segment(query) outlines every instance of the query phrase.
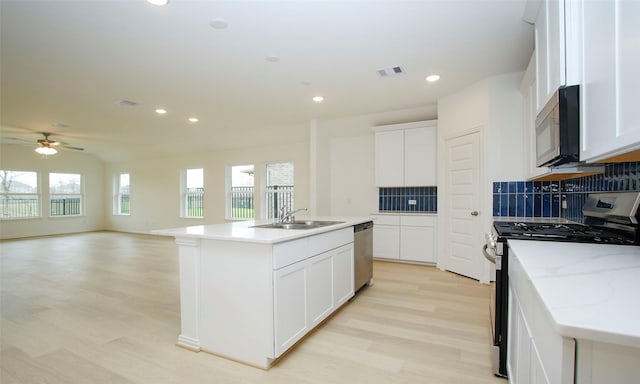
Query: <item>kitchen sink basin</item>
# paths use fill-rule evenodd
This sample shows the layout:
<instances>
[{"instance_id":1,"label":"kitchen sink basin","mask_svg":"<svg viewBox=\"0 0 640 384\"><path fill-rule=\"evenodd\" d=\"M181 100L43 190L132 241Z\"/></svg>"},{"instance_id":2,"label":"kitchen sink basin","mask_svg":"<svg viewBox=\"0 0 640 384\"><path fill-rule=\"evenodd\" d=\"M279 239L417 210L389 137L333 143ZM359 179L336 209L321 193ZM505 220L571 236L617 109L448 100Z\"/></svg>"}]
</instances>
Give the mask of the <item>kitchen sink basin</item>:
<instances>
[{"instance_id":1,"label":"kitchen sink basin","mask_svg":"<svg viewBox=\"0 0 640 384\"><path fill-rule=\"evenodd\" d=\"M343 223L343 221L295 221L291 223L275 223L260 225L253 226L250 228L259 228L282 229L292 229L301 230L317 228L332 225Z\"/></svg>"}]
</instances>

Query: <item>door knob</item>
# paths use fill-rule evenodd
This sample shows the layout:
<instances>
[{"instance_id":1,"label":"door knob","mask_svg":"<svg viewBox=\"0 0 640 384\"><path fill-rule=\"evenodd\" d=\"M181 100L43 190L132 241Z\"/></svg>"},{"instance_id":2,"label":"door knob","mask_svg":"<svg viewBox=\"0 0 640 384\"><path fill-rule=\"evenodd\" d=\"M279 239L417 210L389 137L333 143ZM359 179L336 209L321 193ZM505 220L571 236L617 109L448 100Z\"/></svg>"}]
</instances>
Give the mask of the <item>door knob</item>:
<instances>
[{"instance_id":1,"label":"door knob","mask_svg":"<svg viewBox=\"0 0 640 384\"><path fill-rule=\"evenodd\" d=\"M479 212L477 211L472 211L471 214L473 216L478 216L479 214Z\"/></svg>"}]
</instances>

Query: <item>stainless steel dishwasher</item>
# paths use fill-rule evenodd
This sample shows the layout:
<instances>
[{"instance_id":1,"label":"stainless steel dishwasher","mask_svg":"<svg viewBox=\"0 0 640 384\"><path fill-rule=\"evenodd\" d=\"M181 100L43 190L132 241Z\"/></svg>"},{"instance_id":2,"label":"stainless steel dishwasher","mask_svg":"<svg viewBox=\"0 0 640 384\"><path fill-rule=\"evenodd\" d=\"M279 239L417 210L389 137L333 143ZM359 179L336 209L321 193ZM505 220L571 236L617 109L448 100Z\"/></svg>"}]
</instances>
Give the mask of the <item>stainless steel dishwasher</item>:
<instances>
[{"instance_id":1,"label":"stainless steel dishwasher","mask_svg":"<svg viewBox=\"0 0 640 384\"><path fill-rule=\"evenodd\" d=\"M371 285L373 281L373 222L369 221L354 226L354 283L355 281L354 290L356 291L360 290L365 285Z\"/></svg>"}]
</instances>

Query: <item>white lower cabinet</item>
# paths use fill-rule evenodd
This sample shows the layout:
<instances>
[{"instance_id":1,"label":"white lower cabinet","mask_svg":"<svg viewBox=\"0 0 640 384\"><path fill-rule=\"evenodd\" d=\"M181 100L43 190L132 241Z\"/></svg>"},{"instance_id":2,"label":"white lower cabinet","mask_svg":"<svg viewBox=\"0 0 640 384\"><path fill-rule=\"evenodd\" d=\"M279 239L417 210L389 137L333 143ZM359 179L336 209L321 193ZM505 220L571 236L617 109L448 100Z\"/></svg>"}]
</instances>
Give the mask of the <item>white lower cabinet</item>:
<instances>
[{"instance_id":1,"label":"white lower cabinet","mask_svg":"<svg viewBox=\"0 0 640 384\"><path fill-rule=\"evenodd\" d=\"M299 340L310 330L322 321L341 305L354 295L353 252L353 243L351 243L281 268L273 272L274 288L274 322L275 356L279 356Z\"/></svg>"},{"instance_id":2,"label":"white lower cabinet","mask_svg":"<svg viewBox=\"0 0 640 384\"><path fill-rule=\"evenodd\" d=\"M573 384L575 375L575 340L563 337L556 333L543 305L517 258L509 253L509 312L507 368L510 383L516 384L543 383Z\"/></svg>"},{"instance_id":3,"label":"white lower cabinet","mask_svg":"<svg viewBox=\"0 0 640 384\"><path fill-rule=\"evenodd\" d=\"M373 238L373 257L377 258L408 261L412 262L437 263L435 248L435 217L424 215L373 215L374 225Z\"/></svg>"}]
</instances>

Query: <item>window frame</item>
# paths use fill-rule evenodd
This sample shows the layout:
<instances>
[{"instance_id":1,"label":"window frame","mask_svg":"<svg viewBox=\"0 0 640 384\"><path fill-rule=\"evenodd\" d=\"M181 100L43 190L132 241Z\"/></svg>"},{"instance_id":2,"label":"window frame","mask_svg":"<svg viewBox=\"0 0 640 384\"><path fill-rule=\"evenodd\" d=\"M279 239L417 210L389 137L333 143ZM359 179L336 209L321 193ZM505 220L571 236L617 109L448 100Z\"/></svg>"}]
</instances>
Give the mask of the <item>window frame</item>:
<instances>
[{"instance_id":1,"label":"window frame","mask_svg":"<svg viewBox=\"0 0 640 384\"><path fill-rule=\"evenodd\" d=\"M120 216L131 216L131 176L130 172L119 172L114 175L114 181L113 210L113 215ZM121 179L122 175L127 175L129 179L128 188L128 193L124 194L122 191ZM122 200L123 196L127 196L128 202L128 212L123 212L122 207Z\"/></svg>"},{"instance_id":2,"label":"window frame","mask_svg":"<svg viewBox=\"0 0 640 384\"><path fill-rule=\"evenodd\" d=\"M280 204L274 212L271 208L271 203L274 198L270 196L275 194L280 196L280 200L284 199L289 201L288 207L292 211L295 207L295 163L292 161L272 161L264 164L264 175L262 189L263 187L262 200L263 211L262 213L264 218L269 219L278 219ZM271 186L269 182L269 166L276 164L291 164L292 170L292 185L284 185L281 187L290 187L290 189L278 193L271 189ZM288 197L285 195L291 195Z\"/></svg>"},{"instance_id":3,"label":"window frame","mask_svg":"<svg viewBox=\"0 0 640 384\"><path fill-rule=\"evenodd\" d=\"M182 168L180 182L180 217L188 219L205 219L205 205L204 201L205 191L205 175L203 167L192 167L183 169ZM202 187L200 187L201 191L193 192L195 191L189 191L188 184L188 174L190 170L201 170L202 174ZM201 216L189 215L189 199L194 197L201 202Z\"/></svg>"},{"instance_id":4,"label":"window frame","mask_svg":"<svg viewBox=\"0 0 640 384\"><path fill-rule=\"evenodd\" d=\"M225 172L225 220L234 221L242 221L255 220L258 212L256 208L256 189L255 176L256 164L251 164L244 163L240 164L227 165ZM233 215L234 211L233 204L234 204L233 167L248 167L250 166L254 168L254 180L250 199L252 207L252 216L236 217Z\"/></svg>"},{"instance_id":5,"label":"window frame","mask_svg":"<svg viewBox=\"0 0 640 384\"><path fill-rule=\"evenodd\" d=\"M85 190L84 174L80 173L56 172L48 172L49 196L48 198L49 202L49 218L64 218L81 217L85 216ZM52 193L51 188L51 174L66 175L75 175L79 176L80 180L80 193ZM52 200L58 196L62 196L69 197L76 196L79 198L78 209L79 212L76 214L64 214L54 215L52 207ZM67 204L64 202L63 207ZM63 210L67 210L64 207Z\"/></svg>"},{"instance_id":6,"label":"window frame","mask_svg":"<svg viewBox=\"0 0 640 384\"><path fill-rule=\"evenodd\" d=\"M0 211L0 220L17 220L42 219L42 184L41 173L36 171L26 170L15 170L3 169L2 171L17 173L34 173L36 176L36 193L21 193L9 192L5 193L0 190L0 198L3 198L5 196L35 196L35 207L36 211L35 215L31 216L4 216Z\"/></svg>"}]
</instances>

